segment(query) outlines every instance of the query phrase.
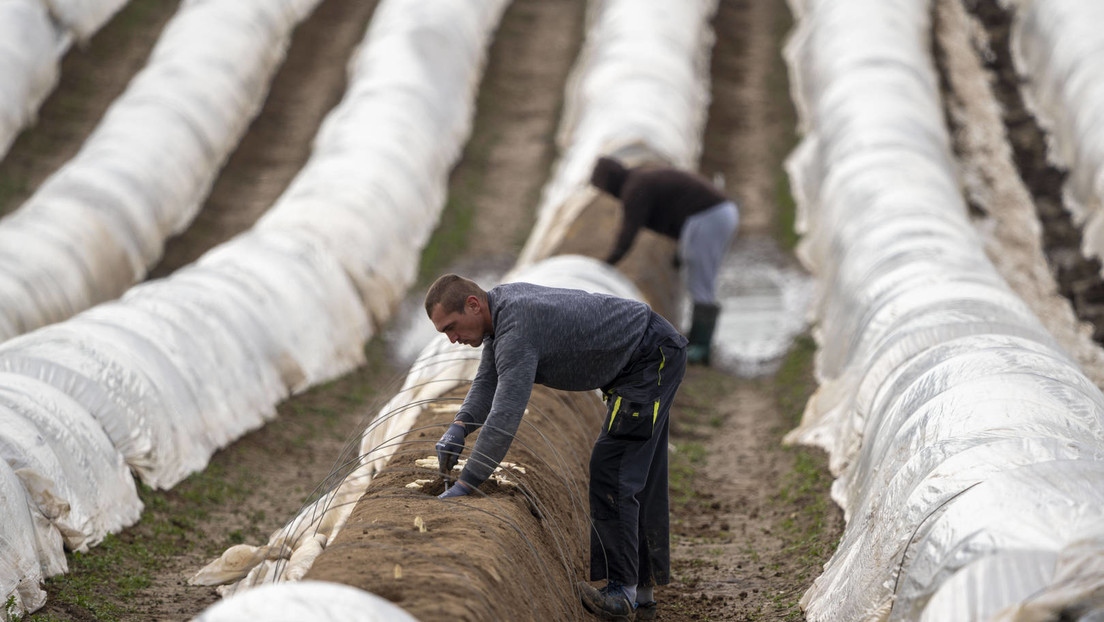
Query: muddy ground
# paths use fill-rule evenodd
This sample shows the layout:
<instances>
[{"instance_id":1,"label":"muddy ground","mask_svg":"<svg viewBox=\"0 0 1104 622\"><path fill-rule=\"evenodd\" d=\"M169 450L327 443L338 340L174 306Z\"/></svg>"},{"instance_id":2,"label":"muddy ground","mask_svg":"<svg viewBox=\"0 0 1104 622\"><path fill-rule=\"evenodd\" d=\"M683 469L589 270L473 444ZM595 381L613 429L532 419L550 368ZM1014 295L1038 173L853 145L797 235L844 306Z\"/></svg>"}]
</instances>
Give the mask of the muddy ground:
<instances>
[{"instance_id":1,"label":"muddy ground","mask_svg":"<svg viewBox=\"0 0 1104 622\"><path fill-rule=\"evenodd\" d=\"M797 601L831 554L843 527L840 512L830 501L824 455L815 450L782 447L781 436L795 425L811 390L812 340L800 336L777 373L747 379L722 369L690 368L672 419L673 582L656 591L664 620L803 620ZM368 364L343 378L284 402L275 421L215 455L209 468L168 491L141 491L147 508L140 522L85 554L69 556L71 573L48 581L49 601L31 620L187 620L219 600L214 588L187 586L187 578L233 543L261 544L315 494L348 443L396 390L407 368L382 336L367 344ZM471 140L452 176L448 207L422 263L421 287L443 270L505 272L513 263L532 224L538 197L556 156L553 138L562 104L563 85L582 39L584 0L515 0L505 15L489 57ZM797 142L780 49L792 22L780 0L721 0L714 22L718 33L712 61L713 92L700 169L709 176L719 172L742 207L737 245L778 240L777 261L790 265L792 207L780 162ZM364 31L376 2L327 0L299 29L267 103L215 185L211 197L192 228L171 242L154 276L168 273L251 225L287 185L309 154L310 140L321 118L340 99L345 59ZM73 155L106 106L139 67L176 2L144 0L129 7L89 44L66 57L62 83L43 108L40 123L22 135L0 167L0 214L16 208L53 169ZM1054 325L1076 341L1085 333L1071 316L1045 311L1055 304L1049 270L1031 241L1000 235L1004 200L986 200L977 188L979 229L992 232L990 250L1037 300ZM624 267L647 290L671 293L672 274L642 251L655 241L642 243ZM959 141L955 146L963 161L994 179L1019 178L1020 170L997 167L991 152ZM573 250L601 257L611 216L608 207L588 216L603 224ZM949 98L992 101L990 92L947 79ZM564 620L580 614L575 602L557 602L532 617ZM329 562L324 570L331 578L354 577L378 570ZM559 549L581 564L584 544L566 534ZM933 44L952 59L977 52L933 37ZM511 582L542 581L539 568L511 568ZM424 619L448 619L441 611L423 610ZM379 566L394 575L394 563ZM678 308L667 298L669 315Z\"/></svg>"}]
</instances>

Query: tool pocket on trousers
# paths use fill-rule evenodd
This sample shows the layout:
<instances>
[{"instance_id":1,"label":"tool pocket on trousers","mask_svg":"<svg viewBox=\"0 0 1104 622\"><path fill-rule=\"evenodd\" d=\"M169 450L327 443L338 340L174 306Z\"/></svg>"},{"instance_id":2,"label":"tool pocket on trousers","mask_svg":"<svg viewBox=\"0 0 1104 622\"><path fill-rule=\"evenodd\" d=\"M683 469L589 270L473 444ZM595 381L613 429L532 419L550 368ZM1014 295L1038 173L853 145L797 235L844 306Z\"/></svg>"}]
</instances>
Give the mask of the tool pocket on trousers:
<instances>
[{"instance_id":1,"label":"tool pocket on trousers","mask_svg":"<svg viewBox=\"0 0 1104 622\"><path fill-rule=\"evenodd\" d=\"M659 401L649 402L636 402L628 400L615 394L609 401L609 414L607 422L607 434L610 438L622 440L647 440L652 436L658 411Z\"/></svg>"}]
</instances>

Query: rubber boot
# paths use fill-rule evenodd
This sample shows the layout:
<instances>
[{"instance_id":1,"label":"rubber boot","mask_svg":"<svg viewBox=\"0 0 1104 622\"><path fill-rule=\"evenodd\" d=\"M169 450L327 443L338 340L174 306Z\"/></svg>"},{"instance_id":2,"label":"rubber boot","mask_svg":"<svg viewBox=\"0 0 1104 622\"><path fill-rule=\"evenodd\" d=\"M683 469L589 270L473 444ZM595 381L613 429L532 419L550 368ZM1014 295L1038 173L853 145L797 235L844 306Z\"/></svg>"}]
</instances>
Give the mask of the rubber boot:
<instances>
[{"instance_id":1,"label":"rubber boot","mask_svg":"<svg viewBox=\"0 0 1104 622\"><path fill-rule=\"evenodd\" d=\"M695 303L692 312L692 321L688 337L689 342L687 350L687 363L693 365L710 365L711 343L720 309L718 304Z\"/></svg>"}]
</instances>

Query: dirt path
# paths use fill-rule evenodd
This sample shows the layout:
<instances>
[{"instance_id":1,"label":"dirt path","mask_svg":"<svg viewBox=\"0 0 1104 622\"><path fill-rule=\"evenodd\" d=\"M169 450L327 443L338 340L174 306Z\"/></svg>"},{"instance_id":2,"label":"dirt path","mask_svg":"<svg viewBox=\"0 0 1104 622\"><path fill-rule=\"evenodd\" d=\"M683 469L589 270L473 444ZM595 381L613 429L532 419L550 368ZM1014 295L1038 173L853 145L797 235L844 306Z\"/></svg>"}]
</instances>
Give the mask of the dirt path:
<instances>
[{"instance_id":1,"label":"dirt path","mask_svg":"<svg viewBox=\"0 0 1104 622\"><path fill-rule=\"evenodd\" d=\"M657 591L666 620L801 619L796 600L818 572L840 532L839 512L828 502L823 457L814 452L781 447L781 435L795 423L812 384L808 374L811 345L805 339L776 377L744 380L714 369L691 369L681 394L673 429L674 583ZM217 454L208 469L167 492L142 491L146 511L141 522L84 555L70 557L71 573L48 582L48 605L31 619L102 620L189 619L219 599L214 589L186 586L186 578L233 543L259 544L291 517L331 471L347 442L395 391L406 369L391 362L379 338L368 346L369 364L346 377L283 403L275 421ZM422 271L424 281L444 270L489 266L502 271L511 266L533 221L533 211L555 155L553 142L566 76L581 41L584 0L515 0L505 15L490 55L470 144L451 178L449 205ZM157 274L165 274L250 225L286 185L308 153L312 129L337 98L344 76L325 68L346 53L371 11L350 0L328 0L296 34L289 62L280 72L271 99L228 165L195 226L172 243ZM714 93L701 169L722 174L742 207L741 236L749 240L774 234L781 160L792 144L792 118L778 53L790 20L783 3L772 0L722 0L716 20L718 35L713 65ZM647 263L640 263L633 274L647 279Z\"/></svg>"},{"instance_id":2,"label":"dirt path","mask_svg":"<svg viewBox=\"0 0 1104 622\"><path fill-rule=\"evenodd\" d=\"M657 599L670 601L663 620L803 620L797 601L833 550L842 529L842 515L826 495L830 481L823 453L811 449L782 447L780 436L795 425L813 384L809 371L813 346L805 338L794 347L786 364L772 377L745 380L714 370L691 368L676 404L680 415L671 437L682 453L672 460L674 499L682 498L673 511L675 526L674 583L657 592ZM708 174L721 173L740 206L741 221L736 244L770 243L779 226L782 196L777 193L782 160L793 145L794 113L781 84L772 80L785 71L780 55L782 36L789 31L791 18L782 3L721 0L714 23L717 34L712 63L713 97L700 169ZM680 482L680 471L690 466L695 474L686 486ZM770 255L792 268L794 258L781 251Z\"/></svg>"}]
</instances>

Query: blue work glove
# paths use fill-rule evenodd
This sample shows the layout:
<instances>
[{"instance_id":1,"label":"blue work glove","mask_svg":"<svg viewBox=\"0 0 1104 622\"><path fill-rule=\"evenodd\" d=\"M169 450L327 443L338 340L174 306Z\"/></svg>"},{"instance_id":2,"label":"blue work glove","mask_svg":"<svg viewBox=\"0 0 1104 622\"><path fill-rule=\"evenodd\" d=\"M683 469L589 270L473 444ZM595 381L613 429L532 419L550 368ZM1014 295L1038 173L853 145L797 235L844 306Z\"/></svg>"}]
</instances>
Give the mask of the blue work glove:
<instances>
[{"instance_id":1,"label":"blue work glove","mask_svg":"<svg viewBox=\"0 0 1104 622\"><path fill-rule=\"evenodd\" d=\"M464 440L466 436L466 430L464 425L453 422L436 444L435 447L439 464L439 472L447 483L452 468L456 465L464 447Z\"/></svg>"},{"instance_id":2,"label":"blue work glove","mask_svg":"<svg viewBox=\"0 0 1104 622\"><path fill-rule=\"evenodd\" d=\"M457 482L438 496L439 499L443 499L463 496L469 494L472 490L468 485L458 479Z\"/></svg>"}]
</instances>

